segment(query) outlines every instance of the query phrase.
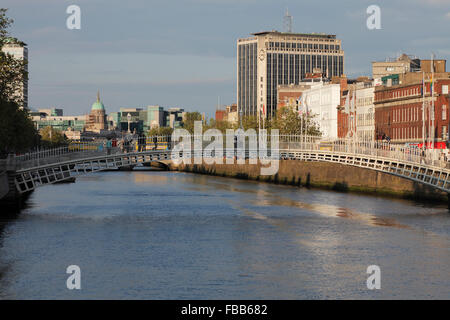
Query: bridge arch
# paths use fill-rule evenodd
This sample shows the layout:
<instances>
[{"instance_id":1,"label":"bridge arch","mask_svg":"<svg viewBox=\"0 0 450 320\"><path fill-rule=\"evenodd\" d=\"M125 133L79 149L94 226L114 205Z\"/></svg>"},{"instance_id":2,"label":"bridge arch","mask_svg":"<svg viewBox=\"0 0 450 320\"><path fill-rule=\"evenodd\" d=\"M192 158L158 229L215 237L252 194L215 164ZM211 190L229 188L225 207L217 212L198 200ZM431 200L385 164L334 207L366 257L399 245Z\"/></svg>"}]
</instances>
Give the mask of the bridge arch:
<instances>
[{"instance_id":1,"label":"bridge arch","mask_svg":"<svg viewBox=\"0 0 450 320\"><path fill-rule=\"evenodd\" d=\"M339 141L325 144L311 140L307 143L299 142L303 138L294 136L283 140L278 151L279 159L286 160L310 161L334 163L366 169L385 173L409 180L415 183L448 193L450 192L450 170L442 166L438 166L425 163L416 150L412 150L383 145L379 146L352 143L347 145L345 141ZM139 152L107 154L89 153L70 153L51 158L32 158L18 163L14 180L18 192L24 193L43 185L64 180L70 177L93 172L130 166L145 164L162 166L167 169L170 165L174 156L190 158L194 156L210 156L200 151L180 151L175 154L170 150L147 150ZM248 156L258 152L246 150Z\"/></svg>"}]
</instances>

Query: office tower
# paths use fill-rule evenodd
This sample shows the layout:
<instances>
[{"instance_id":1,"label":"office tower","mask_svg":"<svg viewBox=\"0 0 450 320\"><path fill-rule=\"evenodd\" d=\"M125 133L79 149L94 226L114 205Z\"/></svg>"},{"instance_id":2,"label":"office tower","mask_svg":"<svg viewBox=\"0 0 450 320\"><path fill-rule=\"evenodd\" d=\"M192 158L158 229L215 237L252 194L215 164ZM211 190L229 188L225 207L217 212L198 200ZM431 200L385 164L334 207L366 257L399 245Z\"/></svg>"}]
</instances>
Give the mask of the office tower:
<instances>
[{"instance_id":1,"label":"office tower","mask_svg":"<svg viewBox=\"0 0 450 320\"><path fill-rule=\"evenodd\" d=\"M239 114L257 116L258 112L263 116L270 118L276 113L277 103L277 85L299 84L307 73L321 72L324 77L330 78L334 76L341 76L344 72L344 53L340 40L334 35L321 34L283 33L274 31L254 33L251 38L238 39L237 44L237 97Z\"/></svg>"}]
</instances>

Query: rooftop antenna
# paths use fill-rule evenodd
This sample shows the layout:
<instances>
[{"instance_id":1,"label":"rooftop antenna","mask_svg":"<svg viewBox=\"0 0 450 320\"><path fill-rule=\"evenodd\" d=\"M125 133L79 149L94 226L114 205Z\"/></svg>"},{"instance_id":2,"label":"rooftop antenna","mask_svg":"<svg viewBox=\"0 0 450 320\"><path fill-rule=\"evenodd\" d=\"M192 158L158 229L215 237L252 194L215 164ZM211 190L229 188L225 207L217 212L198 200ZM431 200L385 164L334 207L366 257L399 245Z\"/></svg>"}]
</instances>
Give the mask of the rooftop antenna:
<instances>
[{"instance_id":1,"label":"rooftop antenna","mask_svg":"<svg viewBox=\"0 0 450 320\"><path fill-rule=\"evenodd\" d=\"M292 33L292 25L293 17L289 14L288 9L289 8L286 8L286 12L284 17L283 20L284 31L288 33Z\"/></svg>"}]
</instances>

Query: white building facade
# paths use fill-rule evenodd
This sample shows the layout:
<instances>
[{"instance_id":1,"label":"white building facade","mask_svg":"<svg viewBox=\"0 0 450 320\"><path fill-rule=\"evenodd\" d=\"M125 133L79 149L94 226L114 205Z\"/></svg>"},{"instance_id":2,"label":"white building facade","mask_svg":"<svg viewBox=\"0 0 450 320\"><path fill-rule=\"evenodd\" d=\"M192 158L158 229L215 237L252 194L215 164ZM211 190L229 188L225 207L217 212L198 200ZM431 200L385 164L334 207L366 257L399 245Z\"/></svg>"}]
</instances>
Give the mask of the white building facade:
<instances>
[{"instance_id":1,"label":"white building facade","mask_svg":"<svg viewBox=\"0 0 450 320\"><path fill-rule=\"evenodd\" d=\"M340 104L340 84L335 84L319 83L321 84L314 85L309 89L303 92L302 98L304 107L317 125L322 133L323 138L332 140L338 138L338 107Z\"/></svg>"},{"instance_id":2,"label":"white building facade","mask_svg":"<svg viewBox=\"0 0 450 320\"><path fill-rule=\"evenodd\" d=\"M357 83L356 86L355 96L356 124L356 136L359 141L373 141L375 134L375 122L374 118L375 114L374 101L374 88L373 83Z\"/></svg>"}]
</instances>

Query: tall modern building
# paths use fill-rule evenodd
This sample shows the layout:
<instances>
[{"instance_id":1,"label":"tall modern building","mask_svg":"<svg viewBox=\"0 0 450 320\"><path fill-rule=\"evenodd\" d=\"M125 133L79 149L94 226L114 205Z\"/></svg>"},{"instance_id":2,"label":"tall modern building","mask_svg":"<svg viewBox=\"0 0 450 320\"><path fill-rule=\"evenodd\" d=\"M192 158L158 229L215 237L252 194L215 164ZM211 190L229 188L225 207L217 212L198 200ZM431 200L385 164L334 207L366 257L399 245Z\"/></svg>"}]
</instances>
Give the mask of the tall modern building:
<instances>
[{"instance_id":1,"label":"tall modern building","mask_svg":"<svg viewBox=\"0 0 450 320\"><path fill-rule=\"evenodd\" d=\"M238 111L244 115L258 115L258 111L266 117L271 117L276 113L277 103L277 85L299 84L307 73L311 73L319 71L326 77L341 76L344 72L344 53L340 40L334 35L321 34L285 33L274 31L254 33L251 38L238 39L237 44L237 95Z\"/></svg>"},{"instance_id":2,"label":"tall modern building","mask_svg":"<svg viewBox=\"0 0 450 320\"><path fill-rule=\"evenodd\" d=\"M3 47L0 48L5 54L9 54L14 58L20 60L24 60L28 61L28 50L27 45L23 42L15 38L9 37L4 40ZM23 105L21 107L28 109L28 80L24 78L20 91L16 93L23 101ZM28 63L25 66L25 71L28 72Z\"/></svg>"}]
</instances>

